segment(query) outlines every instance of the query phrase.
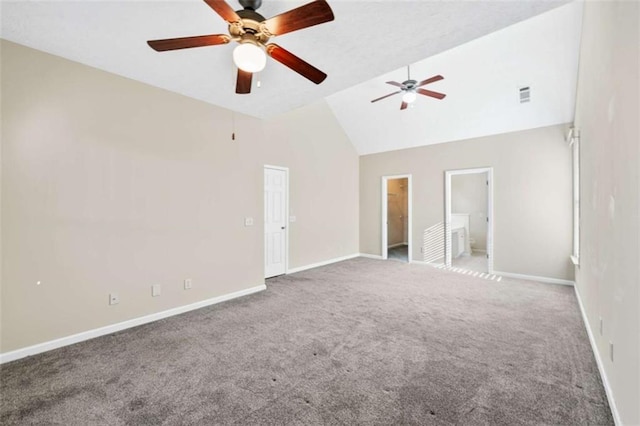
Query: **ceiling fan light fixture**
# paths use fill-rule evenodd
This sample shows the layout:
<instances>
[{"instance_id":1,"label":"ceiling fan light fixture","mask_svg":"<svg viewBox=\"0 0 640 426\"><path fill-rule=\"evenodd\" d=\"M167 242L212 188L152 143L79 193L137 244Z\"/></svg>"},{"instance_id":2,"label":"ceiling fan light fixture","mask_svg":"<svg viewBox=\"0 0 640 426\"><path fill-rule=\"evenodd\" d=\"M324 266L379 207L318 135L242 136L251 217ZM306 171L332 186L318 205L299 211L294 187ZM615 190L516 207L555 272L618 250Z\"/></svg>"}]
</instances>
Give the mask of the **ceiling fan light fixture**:
<instances>
[{"instance_id":1,"label":"ceiling fan light fixture","mask_svg":"<svg viewBox=\"0 0 640 426\"><path fill-rule=\"evenodd\" d=\"M416 99L417 95L416 95L415 91L411 90L406 90L402 97L403 102L409 104L413 103Z\"/></svg>"},{"instance_id":2,"label":"ceiling fan light fixture","mask_svg":"<svg viewBox=\"0 0 640 426\"><path fill-rule=\"evenodd\" d=\"M237 69L236 86L235 94L247 94L251 92L253 75L266 67L267 55L296 73L316 84L322 83L328 77L325 73L288 51L274 43L267 43L271 37L290 33L334 20L333 11L326 0L315 0L267 19L255 10L261 6L262 0L239 0L244 9L235 11L225 0L204 0L207 5L228 24L228 34L215 34L152 40L147 41L148 46L158 52L227 44L233 41L241 44L234 49L232 56Z\"/></svg>"},{"instance_id":3,"label":"ceiling fan light fixture","mask_svg":"<svg viewBox=\"0 0 640 426\"><path fill-rule=\"evenodd\" d=\"M254 73L262 71L266 65L266 54L260 46L251 42L244 42L236 47L233 52L233 58L234 62L238 68L244 71Z\"/></svg>"}]
</instances>

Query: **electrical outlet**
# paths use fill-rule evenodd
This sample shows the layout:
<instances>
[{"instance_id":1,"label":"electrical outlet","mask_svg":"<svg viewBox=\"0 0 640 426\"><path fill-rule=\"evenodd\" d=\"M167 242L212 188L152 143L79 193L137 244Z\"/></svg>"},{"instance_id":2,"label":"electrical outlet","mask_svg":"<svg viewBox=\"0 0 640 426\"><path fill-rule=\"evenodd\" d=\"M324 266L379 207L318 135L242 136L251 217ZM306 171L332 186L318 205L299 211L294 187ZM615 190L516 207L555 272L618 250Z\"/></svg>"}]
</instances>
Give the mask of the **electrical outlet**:
<instances>
[{"instance_id":1,"label":"electrical outlet","mask_svg":"<svg viewBox=\"0 0 640 426\"><path fill-rule=\"evenodd\" d=\"M609 342L609 347L610 359L612 363L614 360L614 347L612 342Z\"/></svg>"},{"instance_id":2,"label":"electrical outlet","mask_svg":"<svg viewBox=\"0 0 640 426\"><path fill-rule=\"evenodd\" d=\"M187 290L192 288L192 279L185 279L184 282L184 289Z\"/></svg>"},{"instance_id":3,"label":"electrical outlet","mask_svg":"<svg viewBox=\"0 0 640 426\"><path fill-rule=\"evenodd\" d=\"M109 296L109 305L115 305L119 303L119 297L118 293L110 293Z\"/></svg>"},{"instance_id":4,"label":"electrical outlet","mask_svg":"<svg viewBox=\"0 0 640 426\"><path fill-rule=\"evenodd\" d=\"M602 337L603 334L603 321L602 317L599 317L599 332Z\"/></svg>"},{"instance_id":5,"label":"electrical outlet","mask_svg":"<svg viewBox=\"0 0 640 426\"><path fill-rule=\"evenodd\" d=\"M152 295L153 297L160 296L161 292L161 288L160 284L156 284L152 285Z\"/></svg>"}]
</instances>

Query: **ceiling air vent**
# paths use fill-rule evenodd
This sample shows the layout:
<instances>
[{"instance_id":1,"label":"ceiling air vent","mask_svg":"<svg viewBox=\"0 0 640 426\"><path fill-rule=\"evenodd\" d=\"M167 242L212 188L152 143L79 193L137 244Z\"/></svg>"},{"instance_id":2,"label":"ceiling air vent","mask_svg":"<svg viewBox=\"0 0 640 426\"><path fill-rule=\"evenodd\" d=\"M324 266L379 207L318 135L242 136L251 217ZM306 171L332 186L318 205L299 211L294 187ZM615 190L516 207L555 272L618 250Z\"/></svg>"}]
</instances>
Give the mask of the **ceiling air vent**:
<instances>
[{"instance_id":1,"label":"ceiling air vent","mask_svg":"<svg viewBox=\"0 0 640 426\"><path fill-rule=\"evenodd\" d=\"M525 86L527 87L523 87L519 88L519 97L520 103L526 103L530 102L530 86Z\"/></svg>"}]
</instances>

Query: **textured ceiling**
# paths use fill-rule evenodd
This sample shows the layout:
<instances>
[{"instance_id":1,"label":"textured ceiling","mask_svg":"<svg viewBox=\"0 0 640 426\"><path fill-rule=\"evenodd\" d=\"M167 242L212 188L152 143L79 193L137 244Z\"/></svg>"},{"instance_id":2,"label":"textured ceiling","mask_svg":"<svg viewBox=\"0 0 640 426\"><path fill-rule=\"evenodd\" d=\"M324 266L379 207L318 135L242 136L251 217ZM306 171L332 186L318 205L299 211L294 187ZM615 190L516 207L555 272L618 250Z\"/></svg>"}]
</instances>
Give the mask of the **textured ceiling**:
<instances>
[{"instance_id":1,"label":"textured ceiling","mask_svg":"<svg viewBox=\"0 0 640 426\"><path fill-rule=\"evenodd\" d=\"M159 53L146 46L145 40L227 32L227 24L201 0L162 1L2 1L1 35L5 39L249 115L265 118L296 108L449 49L564 4L568 0L522 1L360 1L330 0L336 19L332 22L275 38L274 41L326 72L330 76L318 87L272 59L260 76L262 86L249 95L235 95L235 70L231 57L233 45L218 46ZM308 1L265 1L259 13L269 17L303 4ZM455 84L455 69L439 66L433 69L416 67L416 75L447 71L449 79L438 87L451 94L461 84ZM384 94L386 89L376 79L368 93ZM229 1L234 8L241 9L237 2ZM393 79L403 79L394 73ZM357 108L370 108L369 104Z\"/></svg>"},{"instance_id":2,"label":"textured ceiling","mask_svg":"<svg viewBox=\"0 0 640 426\"><path fill-rule=\"evenodd\" d=\"M400 112L401 94L371 104L371 100L392 92L397 88L384 83L390 80L403 82L406 78L406 68L401 68L328 97L327 101L360 155L516 131L571 122L574 115L583 3L574 2L418 62L411 66L412 79L422 80L439 73L446 79L424 87L448 95L442 101L420 95L410 108ZM519 87L531 87L531 101L522 105L519 101Z\"/></svg>"}]
</instances>

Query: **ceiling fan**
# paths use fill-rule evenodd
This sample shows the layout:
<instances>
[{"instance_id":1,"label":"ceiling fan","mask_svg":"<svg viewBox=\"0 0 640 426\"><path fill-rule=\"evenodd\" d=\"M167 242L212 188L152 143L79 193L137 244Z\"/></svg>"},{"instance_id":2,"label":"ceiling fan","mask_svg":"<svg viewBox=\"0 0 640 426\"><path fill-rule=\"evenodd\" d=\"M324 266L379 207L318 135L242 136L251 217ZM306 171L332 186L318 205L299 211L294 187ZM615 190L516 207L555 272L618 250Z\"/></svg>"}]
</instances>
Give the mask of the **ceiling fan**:
<instances>
[{"instance_id":1,"label":"ceiling fan","mask_svg":"<svg viewBox=\"0 0 640 426\"><path fill-rule=\"evenodd\" d=\"M388 81L385 83L401 88L399 90L371 101L372 103L403 92L401 107L399 108L402 110L406 109L408 105L415 101L418 94L435 98L441 100L446 96L445 94L420 88L423 86L444 79L442 75L437 75L425 80L419 82L411 79L409 66L407 66L407 80L401 83L393 81Z\"/></svg>"},{"instance_id":2,"label":"ceiling fan","mask_svg":"<svg viewBox=\"0 0 640 426\"><path fill-rule=\"evenodd\" d=\"M206 35L147 41L149 46L159 52L164 51L226 44L233 40L240 44L233 51L233 58L238 69L236 87L236 94L250 94L253 74L265 68L267 54L274 59L318 85L328 77L325 73L276 44L267 42L270 38L331 21L335 18L332 11L326 0L317 0L273 17L266 19L255 11L262 5L262 0L238 0L245 9L235 11L223 0L203 0L229 24L229 35L221 34Z\"/></svg>"}]
</instances>

